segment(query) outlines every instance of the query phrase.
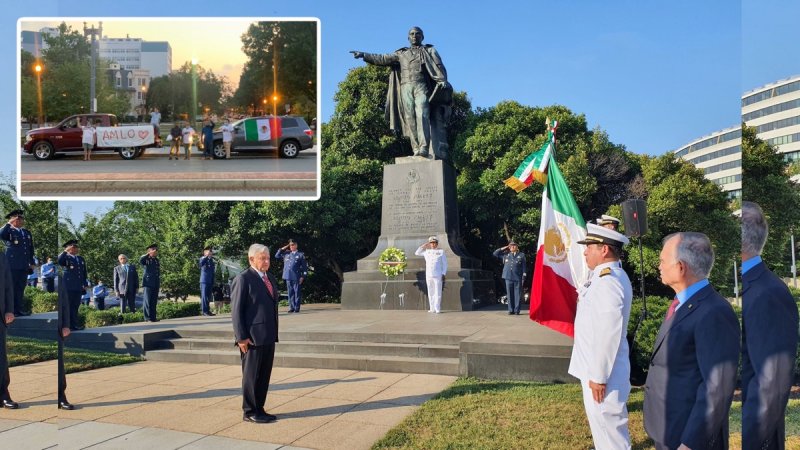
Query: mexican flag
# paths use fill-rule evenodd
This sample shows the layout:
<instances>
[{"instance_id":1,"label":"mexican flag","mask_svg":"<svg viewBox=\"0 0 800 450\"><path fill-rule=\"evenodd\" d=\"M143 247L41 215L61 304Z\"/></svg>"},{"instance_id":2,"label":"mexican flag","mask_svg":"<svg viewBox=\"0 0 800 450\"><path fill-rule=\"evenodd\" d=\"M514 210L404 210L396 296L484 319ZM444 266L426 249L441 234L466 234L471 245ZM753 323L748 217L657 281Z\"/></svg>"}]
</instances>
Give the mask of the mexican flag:
<instances>
[{"instance_id":1,"label":"mexican flag","mask_svg":"<svg viewBox=\"0 0 800 450\"><path fill-rule=\"evenodd\" d=\"M588 270L583 255L584 247L576 243L586 237L586 224L568 187L554 159L551 154L547 168L547 181L542 200L542 214L530 301L530 318L535 321L563 334L574 337L574 321L577 305L577 287L588 278Z\"/></svg>"},{"instance_id":2,"label":"mexican flag","mask_svg":"<svg viewBox=\"0 0 800 450\"><path fill-rule=\"evenodd\" d=\"M246 141L265 141L277 138L280 136L280 118L259 118L257 119L246 119L244 125Z\"/></svg>"},{"instance_id":3,"label":"mexican flag","mask_svg":"<svg viewBox=\"0 0 800 450\"><path fill-rule=\"evenodd\" d=\"M548 127L547 139L540 149L526 157L516 170L513 176L505 180L504 183L517 192L520 192L529 186L535 180L543 184L547 184L547 174L546 169L553 150L555 138L555 131L558 125L558 121L553 121Z\"/></svg>"}]
</instances>

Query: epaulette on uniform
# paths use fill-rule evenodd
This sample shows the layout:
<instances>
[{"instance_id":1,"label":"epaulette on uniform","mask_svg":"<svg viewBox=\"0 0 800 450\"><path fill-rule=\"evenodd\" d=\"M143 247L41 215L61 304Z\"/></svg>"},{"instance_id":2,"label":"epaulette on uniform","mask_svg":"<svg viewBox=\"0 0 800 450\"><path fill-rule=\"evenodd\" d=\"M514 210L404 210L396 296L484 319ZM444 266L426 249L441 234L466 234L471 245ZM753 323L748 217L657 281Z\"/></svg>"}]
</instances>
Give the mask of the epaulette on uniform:
<instances>
[{"instance_id":1,"label":"epaulette on uniform","mask_svg":"<svg viewBox=\"0 0 800 450\"><path fill-rule=\"evenodd\" d=\"M607 268L602 269L600 273L599 272L599 277L610 275L612 272L611 268L605 267Z\"/></svg>"}]
</instances>

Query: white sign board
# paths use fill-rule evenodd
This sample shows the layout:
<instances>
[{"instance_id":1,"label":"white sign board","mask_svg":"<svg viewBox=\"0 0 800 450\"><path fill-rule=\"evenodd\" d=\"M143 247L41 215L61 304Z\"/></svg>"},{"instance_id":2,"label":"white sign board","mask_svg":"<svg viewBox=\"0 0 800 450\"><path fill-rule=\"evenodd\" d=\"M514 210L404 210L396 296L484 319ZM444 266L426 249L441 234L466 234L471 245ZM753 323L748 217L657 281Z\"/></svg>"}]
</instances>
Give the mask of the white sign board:
<instances>
[{"instance_id":1,"label":"white sign board","mask_svg":"<svg viewBox=\"0 0 800 450\"><path fill-rule=\"evenodd\" d=\"M134 147L145 146L153 144L155 139L153 125L137 125L135 126L103 127L97 127L97 147Z\"/></svg>"}]
</instances>

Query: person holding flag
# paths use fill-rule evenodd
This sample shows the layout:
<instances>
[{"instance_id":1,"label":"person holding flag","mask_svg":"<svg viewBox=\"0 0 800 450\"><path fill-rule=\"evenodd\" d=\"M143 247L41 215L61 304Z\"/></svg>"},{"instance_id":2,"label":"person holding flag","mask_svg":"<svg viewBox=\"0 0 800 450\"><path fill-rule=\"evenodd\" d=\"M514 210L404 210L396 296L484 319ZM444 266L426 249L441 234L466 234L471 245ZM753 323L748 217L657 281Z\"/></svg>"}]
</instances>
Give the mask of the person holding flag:
<instances>
[{"instance_id":1,"label":"person holding flag","mask_svg":"<svg viewBox=\"0 0 800 450\"><path fill-rule=\"evenodd\" d=\"M620 262L622 247L629 242L628 238L614 230L593 224L587 224L587 236L577 243L585 246L584 256L588 267L592 272L590 279L578 289L578 300L575 321L574 344L568 372L581 381L585 409L596 449L631 449L626 403L631 390L629 352L626 336L632 300L632 285Z\"/></svg>"}]
</instances>

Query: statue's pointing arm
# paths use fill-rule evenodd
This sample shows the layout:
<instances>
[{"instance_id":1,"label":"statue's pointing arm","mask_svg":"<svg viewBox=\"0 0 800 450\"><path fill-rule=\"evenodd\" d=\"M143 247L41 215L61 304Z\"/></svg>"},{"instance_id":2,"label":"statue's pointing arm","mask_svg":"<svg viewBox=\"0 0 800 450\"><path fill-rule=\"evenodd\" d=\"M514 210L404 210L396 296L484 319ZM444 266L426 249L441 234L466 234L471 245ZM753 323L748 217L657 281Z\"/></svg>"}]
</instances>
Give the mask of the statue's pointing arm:
<instances>
[{"instance_id":1,"label":"statue's pointing arm","mask_svg":"<svg viewBox=\"0 0 800 450\"><path fill-rule=\"evenodd\" d=\"M362 59L366 62L370 64L384 66L391 65L399 62L399 58L396 53L380 54L367 53L359 51L349 51L357 59Z\"/></svg>"}]
</instances>

